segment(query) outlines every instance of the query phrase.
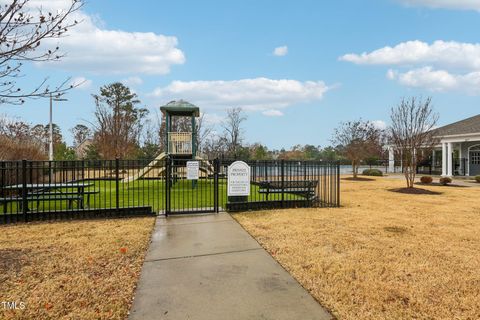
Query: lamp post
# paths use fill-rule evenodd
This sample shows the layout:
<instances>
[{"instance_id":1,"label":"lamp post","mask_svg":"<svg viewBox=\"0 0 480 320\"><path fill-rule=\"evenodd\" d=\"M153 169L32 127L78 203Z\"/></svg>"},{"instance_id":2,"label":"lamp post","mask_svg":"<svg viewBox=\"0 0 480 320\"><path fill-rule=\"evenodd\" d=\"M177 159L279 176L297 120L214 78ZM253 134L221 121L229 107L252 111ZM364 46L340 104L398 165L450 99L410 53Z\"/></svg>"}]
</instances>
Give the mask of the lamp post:
<instances>
[{"instance_id":1,"label":"lamp post","mask_svg":"<svg viewBox=\"0 0 480 320\"><path fill-rule=\"evenodd\" d=\"M63 98L56 97L54 98L50 92L50 103L49 122L49 160L53 162L53 120L53 101L68 101L67 99Z\"/></svg>"}]
</instances>

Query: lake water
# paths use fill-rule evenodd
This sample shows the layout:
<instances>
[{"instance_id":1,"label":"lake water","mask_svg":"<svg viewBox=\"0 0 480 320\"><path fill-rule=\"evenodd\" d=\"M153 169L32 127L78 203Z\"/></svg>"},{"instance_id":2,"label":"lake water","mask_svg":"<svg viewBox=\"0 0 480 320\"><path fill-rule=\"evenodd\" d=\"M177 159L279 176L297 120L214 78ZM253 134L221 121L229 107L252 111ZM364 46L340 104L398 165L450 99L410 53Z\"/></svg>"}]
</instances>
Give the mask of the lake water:
<instances>
[{"instance_id":1,"label":"lake water","mask_svg":"<svg viewBox=\"0 0 480 320\"><path fill-rule=\"evenodd\" d=\"M316 175L329 174L328 170L334 170L334 167L327 167L315 165L307 165L306 167L302 165L295 165L290 163L284 167L284 172L286 176L307 175ZM277 176L281 175L281 169L279 165L275 166L276 165L265 167L266 166L262 165L257 166L251 166L252 174L258 177L267 176ZM366 169L377 169L386 174L388 168L385 166L360 166L358 169L358 173L362 173ZM353 170L351 165L340 165L340 174L352 174Z\"/></svg>"}]
</instances>

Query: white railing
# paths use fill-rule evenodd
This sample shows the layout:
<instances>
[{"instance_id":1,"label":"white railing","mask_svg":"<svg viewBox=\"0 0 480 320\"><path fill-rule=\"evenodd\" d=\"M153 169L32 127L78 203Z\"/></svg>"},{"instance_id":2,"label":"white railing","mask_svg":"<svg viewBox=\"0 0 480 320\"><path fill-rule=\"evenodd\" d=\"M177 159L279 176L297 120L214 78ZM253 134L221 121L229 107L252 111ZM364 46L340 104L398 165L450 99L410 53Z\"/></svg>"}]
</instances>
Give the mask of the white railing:
<instances>
[{"instance_id":1,"label":"white railing","mask_svg":"<svg viewBox=\"0 0 480 320\"><path fill-rule=\"evenodd\" d=\"M168 132L168 144L169 142L168 150L170 154L186 154L184 155L192 154L192 132Z\"/></svg>"}]
</instances>

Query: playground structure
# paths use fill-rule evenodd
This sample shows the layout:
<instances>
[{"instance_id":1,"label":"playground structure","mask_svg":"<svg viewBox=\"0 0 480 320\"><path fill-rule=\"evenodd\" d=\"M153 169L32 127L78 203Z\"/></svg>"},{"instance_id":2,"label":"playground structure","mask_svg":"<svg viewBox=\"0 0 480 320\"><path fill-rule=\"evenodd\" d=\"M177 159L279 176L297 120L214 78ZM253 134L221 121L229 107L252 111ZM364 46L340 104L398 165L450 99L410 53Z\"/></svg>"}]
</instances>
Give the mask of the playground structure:
<instances>
[{"instance_id":1,"label":"playground structure","mask_svg":"<svg viewBox=\"0 0 480 320\"><path fill-rule=\"evenodd\" d=\"M198 154L196 118L200 116L200 111L198 107L184 100L178 100L172 101L160 108L161 111L165 118L166 132L165 137L165 152L160 153L157 157L146 166L132 175L125 178L123 182L132 182L141 178L157 178L165 176L166 160L172 161L173 172L172 173L174 180L186 178L186 161L203 160ZM190 122L189 131L185 131L185 128L180 128L180 126L174 126L174 117L190 117ZM210 164L205 165L206 161L200 161L200 177L207 177L213 174L213 166Z\"/></svg>"}]
</instances>

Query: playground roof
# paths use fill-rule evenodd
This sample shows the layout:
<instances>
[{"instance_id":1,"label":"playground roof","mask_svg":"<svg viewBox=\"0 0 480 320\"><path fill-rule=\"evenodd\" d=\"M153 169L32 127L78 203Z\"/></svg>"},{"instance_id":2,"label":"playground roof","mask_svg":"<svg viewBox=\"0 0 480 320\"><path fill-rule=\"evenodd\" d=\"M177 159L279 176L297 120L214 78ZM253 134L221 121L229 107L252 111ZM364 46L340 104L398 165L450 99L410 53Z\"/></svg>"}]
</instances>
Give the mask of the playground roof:
<instances>
[{"instance_id":1,"label":"playground roof","mask_svg":"<svg viewBox=\"0 0 480 320\"><path fill-rule=\"evenodd\" d=\"M176 101L174 100L163 106L159 108L163 114L167 113L171 115L178 116L190 116L193 114L195 117L199 117L200 115L199 107L196 106L186 101L182 100L178 100Z\"/></svg>"}]
</instances>

